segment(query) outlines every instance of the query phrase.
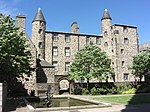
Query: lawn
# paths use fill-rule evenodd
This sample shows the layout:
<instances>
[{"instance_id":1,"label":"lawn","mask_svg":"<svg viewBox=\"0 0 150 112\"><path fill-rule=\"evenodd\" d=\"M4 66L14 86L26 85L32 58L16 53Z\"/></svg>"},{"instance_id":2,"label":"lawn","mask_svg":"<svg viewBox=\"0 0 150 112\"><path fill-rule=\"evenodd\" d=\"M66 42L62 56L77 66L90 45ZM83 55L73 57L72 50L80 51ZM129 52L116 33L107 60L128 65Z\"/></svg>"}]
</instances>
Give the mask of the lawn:
<instances>
[{"instance_id":1,"label":"lawn","mask_svg":"<svg viewBox=\"0 0 150 112\"><path fill-rule=\"evenodd\" d=\"M99 97L95 97L93 98L94 100L103 101L111 102L123 104L127 104L125 105L131 104L135 105L140 104L146 104L150 103L150 94L141 94L137 95L130 95L116 96L117 95L112 96L114 95L108 96L102 97L104 96Z\"/></svg>"}]
</instances>

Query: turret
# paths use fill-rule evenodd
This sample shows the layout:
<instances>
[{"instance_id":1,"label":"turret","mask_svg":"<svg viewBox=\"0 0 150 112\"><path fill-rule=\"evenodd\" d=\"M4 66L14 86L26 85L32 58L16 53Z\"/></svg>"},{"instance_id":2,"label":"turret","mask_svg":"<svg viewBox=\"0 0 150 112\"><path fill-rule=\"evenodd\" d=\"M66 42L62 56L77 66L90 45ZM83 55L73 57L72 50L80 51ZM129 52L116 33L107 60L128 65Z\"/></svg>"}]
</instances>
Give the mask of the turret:
<instances>
[{"instance_id":1,"label":"turret","mask_svg":"<svg viewBox=\"0 0 150 112\"><path fill-rule=\"evenodd\" d=\"M108 32L110 32L112 23L112 19L107 9L105 9L105 12L104 10L103 16L101 20L102 24L102 30L101 28L102 31L101 32L104 36L107 35Z\"/></svg>"},{"instance_id":2,"label":"turret","mask_svg":"<svg viewBox=\"0 0 150 112\"><path fill-rule=\"evenodd\" d=\"M32 39L33 43L35 46L37 50L37 58L40 59L45 59L45 36L46 22L41 9L39 7L38 11L35 16L32 22Z\"/></svg>"}]
</instances>

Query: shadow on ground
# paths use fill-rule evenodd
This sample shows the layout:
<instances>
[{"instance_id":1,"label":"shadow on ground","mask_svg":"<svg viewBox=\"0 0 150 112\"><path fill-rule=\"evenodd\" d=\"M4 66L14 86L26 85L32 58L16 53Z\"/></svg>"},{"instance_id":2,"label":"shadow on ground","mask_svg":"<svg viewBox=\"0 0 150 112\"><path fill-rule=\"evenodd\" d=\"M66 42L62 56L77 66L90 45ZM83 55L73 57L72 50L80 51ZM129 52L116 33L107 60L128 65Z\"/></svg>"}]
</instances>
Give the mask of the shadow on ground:
<instances>
[{"instance_id":1,"label":"shadow on ground","mask_svg":"<svg viewBox=\"0 0 150 112\"><path fill-rule=\"evenodd\" d=\"M120 111L123 112L150 112L150 89L149 84L143 83L144 84L140 84L140 88L138 88L136 94L134 95L133 96L130 100L126 106L126 108Z\"/></svg>"}]
</instances>

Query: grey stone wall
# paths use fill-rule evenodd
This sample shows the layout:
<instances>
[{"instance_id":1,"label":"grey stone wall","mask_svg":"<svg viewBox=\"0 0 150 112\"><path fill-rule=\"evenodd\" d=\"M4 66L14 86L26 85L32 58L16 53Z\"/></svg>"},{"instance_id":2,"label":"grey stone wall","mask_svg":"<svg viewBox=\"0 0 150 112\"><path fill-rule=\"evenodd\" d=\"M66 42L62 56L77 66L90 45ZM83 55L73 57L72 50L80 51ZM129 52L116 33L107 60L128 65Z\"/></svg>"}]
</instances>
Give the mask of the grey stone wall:
<instances>
[{"instance_id":1,"label":"grey stone wall","mask_svg":"<svg viewBox=\"0 0 150 112\"><path fill-rule=\"evenodd\" d=\"M105 31L103 31L103 36L92 35L80 34L76 34L60 32L46 32L46 39L45 43L46 47L45 51L46 59L48 62L52 64L53 61L57 61L58 63L58 71L56 71L55 75L64 76L62 75L67 75L67 73L65 70L65 62L70 62L70 64L71 64L74 58L74 55L87 44L86 42L86 38L89 37L91 42L95 44L96 44L96 38L99 37L100 39L100 44L98 44L96 45L102 49L102 50L106 52L109 57L112 61L112 65L110 65L114 68L116 76L115 81L120 82L125 81L124 78L124 74L129 74L127 82L128 81L134 80L129 69L132 63L132 57L138 53L138 38L137 31L136 27L133 27L127 26L128 32L124 33L123 28L125 26L118 26L112 25L114 26L110 26L111 28L106 27L105 30ZM57 56L53 56L52 53L53 52L52 49L54 46L58 48L58 54ZM68 57L65 56L65 47L69 47L70 49L70 56ZM70 37L70 42L65 42L65 37L66 35ZM58 36L58 40L57 41L53 41L53 36L54 34ZM124 44L124 38L128 38L129 43L127 44L128 45ZM122 68L122 61L124 61L124 65ZM105 32L106 30L108 34L104 34ZM115 31L118 31L118 33L115 33ZM108 45L105 45L106 41ZM122 52L121 50L123 49L123 53L120 52Z\"/></svg>"},{"instance_id":2,"label":"grey stone wall","mask_svg":"<svg viewBox=\"0 0 150 112\"><path fill-rule=\"evenodd\" d=\"M117 25L112 28L114 28L113 31L117 31L116 30L120 33L116 34L113 34L112 37L118 42L113 45L117 48L115 50L116 58L114 58L116 62L114 62L116 66L115 67L116 73L117 71L116 76L116 81L119 82L130 81L134 81L134 78L131 73L131 70L128 68L132 65L133 57L134 56L138 53L138 43L137 28L135 27L125 26L119 26L121 25L117 26ZM128 74L128 80L125 80L124 78L124 74ZM126 40L124 40L125 38L129 40L128 41L127 43L123 42ZM125 33L124 28L125 27L126 27L127 31ZM124 51L121 51L122 50Z\"/></svg>"},{"instance_id":3,"label":"grey stone wall","mask_svg":"<svg viewBox=\"0 0 150 112\"><path fill-rule=\"evenodd\" d=\"M32 91L33 91L36 85L35 86L36 80L36 70L35 72L36 68L35 70L36 67L36 51L37 51L34 45L27 34L25 30L26 21L26 17L23 15L20 15L16 16L16 25L20 30L20 31L24 33L27 40L27 44L30 46L26 49L30 50L31 54L32 54L32 58L30 63L32 68L34 69L34 71L32 71L31 75L25 74L23 74L23 77L18 78L18 81L23 82L21 83L25 86L23 87L28 90L29 91L27 91L30 96L31 92Z\"/></svg>"},{"instance_id":4,"label":"grey stone wall","mask_svg":"<svg viewBox=\"0 0 150 112\"><path fill-rule=\"evenodd\" d=\"M112 24L112 19L108 18L103 18L101 22L102 27L101 25L102 32L101 30L101 35L79 34L79 28L76 22L74 22L71 26L71 33L59 32L46 31L46 24L45 20L43 21L33 21L32 24L32 41L29 39L29 43L31 46L30 50L31 49L33 57L33 68L37 69L36 60L37 58L46 60L49 64L53 64L53 62L57 62L58 67L57 69L41 68L41 70L34 71L32 77L27 77L27 75L23 76L26 78L20 80L25 84L25 88L29 90L34 89L38 89L40 86L37 85L37 77L38 73L36 72L40 72L42 71L45 75L47 79L45 83L49 83L52 87L54 92L58 93L59 87L59 83L58 81L60 77L67 77L68 74L65 70L65 63L67 62L72 63L75 55L80 49L84 48L85 45L90 43L91 42L95 44L107 53L107 54L112 61L111 65L115 72L115 81L118 82L130 81L134 81L134 78L133 78L130 70L128 69L132 63L133 59L131 58L138 53L138 39L137 28L133 26L122 25ZM17 26L24 31L25 27L25 18L24 16L20 16L18 17L17 18ZM53 55L53 47L57 47L58 51L58 55L56 56ZM65 53L65 48L70 48L70 56L66 56ZM95 43L97 38L100 38L100 42L99 44ZM128 78L126 81L124 78L124 74L128 74ZM70 41L66 42L66 37L69 37ZM126 37L127 41L128 40L127 44L124 43ZM54 39L54 35L56 37L57 35L57 39ZM89 42L87 43L87 38L89 38ZM27 79L29 80L24 80Z\"/></svg>"}]
</instances>

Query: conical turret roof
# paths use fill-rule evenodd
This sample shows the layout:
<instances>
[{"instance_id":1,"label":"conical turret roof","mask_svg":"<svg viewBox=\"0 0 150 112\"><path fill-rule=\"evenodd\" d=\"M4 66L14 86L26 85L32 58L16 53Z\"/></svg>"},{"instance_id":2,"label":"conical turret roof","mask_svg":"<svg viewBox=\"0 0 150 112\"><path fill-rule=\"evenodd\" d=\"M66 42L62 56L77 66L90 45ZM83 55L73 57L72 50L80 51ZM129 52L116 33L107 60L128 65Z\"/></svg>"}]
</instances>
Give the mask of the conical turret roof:
<instances>
[{"instance_id":1,"label":"conical turret roof","mask_svg":"<svg viewBox=\"0 0 150 112\"><path fill-rule=\"evenodd\" d=\"M46 22L42 12L41 8L39 8L38 11L35 16L32 22L37 21L41 21Z\"/></svg>"},{"instance_id":2,"label":"conical turret roof","mask_svg":"<svg viewBox=\"0 0 150 112\"><path fill-rule=\"evenodd\" d=\"M111 19L112 21L112 19L107 9L106 8L103 14L103 16L101 20L106 19Z\"/></svg>"}]
</instances>

